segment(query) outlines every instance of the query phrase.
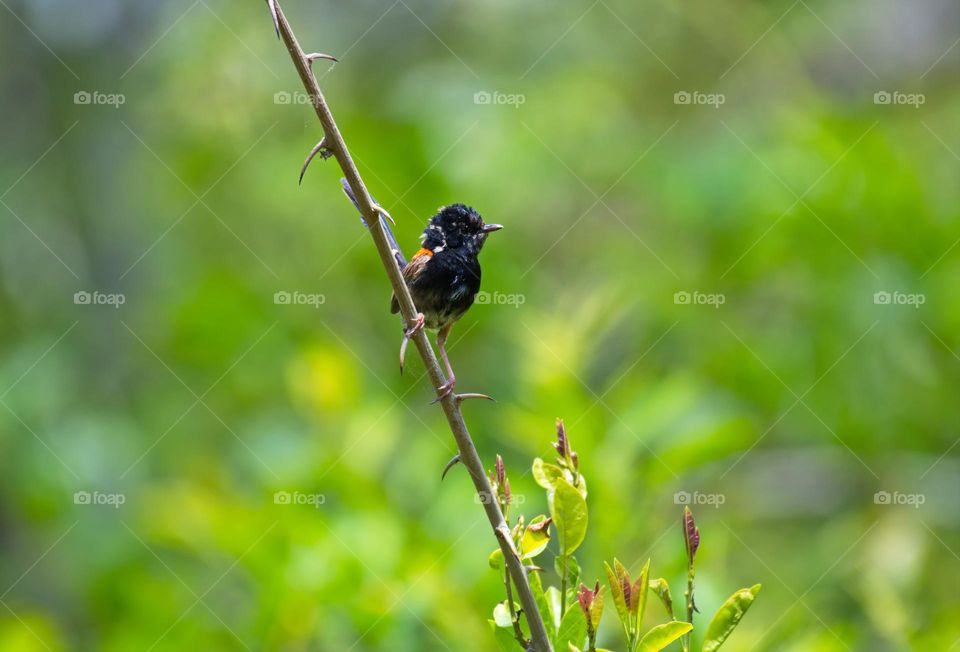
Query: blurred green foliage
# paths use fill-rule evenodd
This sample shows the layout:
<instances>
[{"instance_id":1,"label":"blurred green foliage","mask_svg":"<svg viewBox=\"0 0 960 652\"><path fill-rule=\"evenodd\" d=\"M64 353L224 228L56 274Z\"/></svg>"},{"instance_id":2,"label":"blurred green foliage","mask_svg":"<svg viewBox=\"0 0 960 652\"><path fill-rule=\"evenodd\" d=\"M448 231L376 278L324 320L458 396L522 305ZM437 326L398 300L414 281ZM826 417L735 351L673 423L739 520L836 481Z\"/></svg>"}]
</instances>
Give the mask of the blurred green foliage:
<instances>
[{"instance_id":1,"label":"blurred green foliage","mask_svg":"<svg viewBox=\"0 0 960 652\"><path fill-rule=\"evenodd\" d=\"M713 614L733 587L763 582L763 594L736 632L737 650L949 650L960 637L960 463L957 444L960 310L954 297L958 275L958 90L957 5L949 2L674 2L294 2L284 6L305 48L337 54L342 63L316 72L370 189L398 221L398 238L412 250L427 217L439 204L462 200L505 227L483 250L484 288L495 301L474 307L454 330L451 354L463 390L491 392L499 403L465 407L483 459L502 453L528 518L547 508L528 470L534 457L548 455L554 417L564 417L590 482L590 534L578 552L585 582L603 576L602 560L618 556L634 574L649 556L652 575L682 585L685 566L676 502L691 495L703 535L696 581L701 612ZM487 621L504 588L486 564L494 542L462 468L438 480L454 446L417 361L397 375L400 326L387 310L389 289L374 250L341 192L334 163L316 160L298 189L297 167L321 133L309 107L293 99L300 86L263 3L10 0L0 9L0 133L0 400L0 650L491 650ZM276 304L277 291L322 296L321 306ZM602 621L598 644L616 644L616 619ZM120 307L92 303L122 293ZM922 306L894 302L921 294Z\"/></svg>"}]
</instances>

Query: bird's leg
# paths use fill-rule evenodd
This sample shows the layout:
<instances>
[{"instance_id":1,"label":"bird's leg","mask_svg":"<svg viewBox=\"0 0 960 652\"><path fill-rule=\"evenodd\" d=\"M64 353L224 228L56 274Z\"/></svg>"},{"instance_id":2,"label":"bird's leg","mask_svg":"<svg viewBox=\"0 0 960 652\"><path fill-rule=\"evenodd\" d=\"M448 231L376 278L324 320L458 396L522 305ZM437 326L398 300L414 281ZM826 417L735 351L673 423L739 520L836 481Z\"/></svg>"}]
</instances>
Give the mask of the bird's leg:
<instances>
[{"instance_id":1,"label":"bird's leg","mask_svg":"<svg viewBox=\"0 0 960 652\"><path fill-rule=\"evenodd\" d=\"M445 367L445 372L447 376L447 382L437 388L437 396L430 404L434 404L442 400L450 394L456 382L456 378L451 366L446 349L446 341L452 327L452 323L439 330L437 337L437 343L439 351ZM486 394L476 393L454 394L458 405L468 399L482 399L493 401L495 400Z\"/></svg>"},{"instance_id":2,"label":"bird's leg","mask_svg":"<svg viewBox=\"0 0 960 652\"><path fill-rule=\"evenodd\" d=\"M401 344L400 353L400 372L402 376L404 366L405 352L409 340L420 330L424 327L425 317L422 313L418 313L412 321L411 325L404 331L404 336Z\"/></svg>"}]
</instances>

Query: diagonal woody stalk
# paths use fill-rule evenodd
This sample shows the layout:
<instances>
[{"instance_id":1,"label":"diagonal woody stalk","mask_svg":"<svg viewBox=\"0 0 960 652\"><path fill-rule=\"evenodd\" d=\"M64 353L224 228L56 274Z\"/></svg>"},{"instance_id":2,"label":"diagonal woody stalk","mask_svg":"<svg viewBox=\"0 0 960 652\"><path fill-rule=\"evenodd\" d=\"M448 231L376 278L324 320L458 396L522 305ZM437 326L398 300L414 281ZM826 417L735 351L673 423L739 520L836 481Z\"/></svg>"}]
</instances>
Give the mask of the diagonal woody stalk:
<instances>
[{"instance_id":1,"label":"diagonal woody stalk","mask_svg":"<svg viewBox=\"0 0 960 652\"><path fill-rule=\"evenodd\" d=\"M274 16L278 32L287 48L296 69L311 99L324 131L326 147L337 161L361 208L393 290L399 302L401 314L407 324L418 314L411 296L392 253L377 210L350 154L311 69L311 59L302 49L276 0L266 0ZM496 497L484 472L484 468L460 411L460 402L452 391L440 401L459 451L460 460L469 472L488 519L502 551L531 633L530 649L536 652L552 652L551 645L527 577L527 572L516 550ZM420 330L412 337L434 388L438 388L446 381L424 330Z\"/></svg>"}]
</instances>

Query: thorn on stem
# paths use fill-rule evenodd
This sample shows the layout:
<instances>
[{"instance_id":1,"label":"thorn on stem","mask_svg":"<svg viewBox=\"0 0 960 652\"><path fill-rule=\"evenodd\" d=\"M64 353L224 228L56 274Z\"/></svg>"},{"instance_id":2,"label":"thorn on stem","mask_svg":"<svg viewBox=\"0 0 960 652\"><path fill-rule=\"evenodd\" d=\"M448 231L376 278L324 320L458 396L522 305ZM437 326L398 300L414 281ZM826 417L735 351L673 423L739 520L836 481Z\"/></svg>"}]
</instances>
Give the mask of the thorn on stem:
<instances>
[{"instance_id":1,"label":"thorn on stem","mask_svg":"<svg viewBox=\"0 0 960 652\"><path fill-rule=\"evenodd\" d=\"M442 481L450 470L458 463L460 462L460 455L456 454L448 462L445 466L442 473L441 480Z\"/></svg>"},{"instance_id":2,"label":"thorn on stem","mask_svg":"<svg viewBox=\"0 0 960 652\"><path fill-rule=\"evenodd\" d=\"M315 60L320 59L328 60L338 64L339 60L331 55L326 54L322 53L313 53L305 55L305 57L312 68L312 64Z\"/></svg>"},{"instance_id":3,"label":"thorn on stem","mask_svg":"<svg viewBox=\"0 0 960 652\"><path fill-rule=\"evenodd\" d=\"M488 400L492 402L496 402L494 398L488 395L480 393L464 393L462 394L456 394L455 398L459 404L466 400L471 399L483 399Z\"/></svg>"},{"instance_id":4,"label":"thorn on stem","mask_svg":"<svg viewBox=\"0 0 960 652\"><path fill-rule=\"evenodd\" d=\"M404 366L405 352L410 338L405 334L402 341L400 351L400 375L403 376Z\"/></svg>"},{"instance_id":5,"label":"thorn on stem","mask_svg":"<svg viewBox=\"0 0 960 652\"><path fill-rule=\"evenodd\" d=\"M278 11L276 0L267 0L267 3L271 12L276 32L278 38L280 38L280 31Z\"/></svg>"},{"instance_id":6,"label":"thorn on stem","mask_svg":"<svg viewBox=\"0 0 960 652\"><path fill-rule=\"evenodd\" d=\"M390 214L383 208L378 204L374 202L372 205L374 210L381 215L387 218L388 221L395 226L396 223Z\"/></svg>"},{"instance_id":7,"label":"thorn on stem","mask_svg":"<svg viewBox=\"0 0 960 652\"><path fill-rule=\"evenodd\" d=\"M319 153L321 158L325 160L333 155L333 151L326 145L326 137L324 137L311 149L303 164L301 169L298 183L302 185L302 180L309 165L315 156Z\"/></svg>"}]
</instances>

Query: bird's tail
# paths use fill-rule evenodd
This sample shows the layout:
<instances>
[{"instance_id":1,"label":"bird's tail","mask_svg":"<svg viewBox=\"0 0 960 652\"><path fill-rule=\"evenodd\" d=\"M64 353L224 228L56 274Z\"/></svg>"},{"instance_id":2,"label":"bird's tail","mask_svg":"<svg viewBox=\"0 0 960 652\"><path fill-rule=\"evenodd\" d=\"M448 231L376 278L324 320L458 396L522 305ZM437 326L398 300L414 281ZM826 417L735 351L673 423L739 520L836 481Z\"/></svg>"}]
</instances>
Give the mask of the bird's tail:
<instances>
[{"instance_id":1,"label":"bird's tail","mask_svg":"<svg viewBox=\"0 0 960 652\"><path fill-rule=\"evenodd\" d=\"M403 269L407 262L389 224L381 214L379 217L380 223L386 235L390 248L399 267ZM345 178L340 179L342 190L360 213L360 218L365 227L370 228L363 216L363 212L353 192ZM376 200L371 196L372 201L376 204Z\"/></svg>"}]
</instances>

